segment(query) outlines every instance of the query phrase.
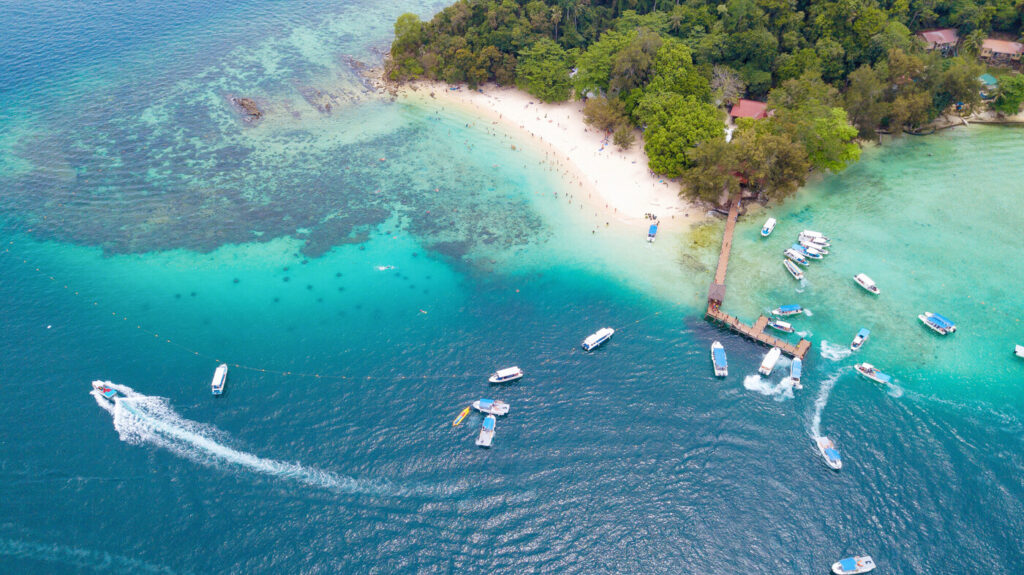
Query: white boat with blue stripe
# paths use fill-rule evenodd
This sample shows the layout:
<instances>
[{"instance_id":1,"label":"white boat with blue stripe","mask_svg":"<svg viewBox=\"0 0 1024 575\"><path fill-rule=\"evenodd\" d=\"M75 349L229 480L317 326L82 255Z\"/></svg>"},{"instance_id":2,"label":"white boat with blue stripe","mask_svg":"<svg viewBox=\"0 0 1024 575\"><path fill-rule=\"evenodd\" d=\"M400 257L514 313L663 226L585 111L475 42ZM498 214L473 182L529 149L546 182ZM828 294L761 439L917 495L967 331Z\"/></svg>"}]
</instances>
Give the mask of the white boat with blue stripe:
<instances>
[{"instance_id":1,"label":"white boat with blue stripe","mask_svg":"<svg viewBox=\"0 0 1024 575\"><path fill-rule=\"evenodd\" d=\"M777 224L777 220L775 218L769 217L766 221L761 230L762 237L768 237L772 232Z\"/></svg>"},{"instance_id":2,"label":"white boat with blue stripe","mask_svg":"<svg viewBox=\"0 0 1024 575\"><path fill-rule=\"evenodd\" d=\"M956 331L956 324L944 316L930 312L926 312L918 316L919 320L932 330L942 335L947 335Z\"/></svg>"},{"instance_id":3,"label":"white boat with blue stripe","mask_svg":"<svg viewBox=\"0 0 1024 575\"><path fill-rule=\"evenodd\" d=\"M473 408L483 413L499 416L507 415L510 409L510 404L498 400L486 399L482 399L475 401L472 405Z\"/></svg>"},{"instance_id":4,"label":"white boat with blue stripe","mask_svg":"<svg viewBox=\"0 0 1024 575\"><path fill-rule=\"evenodd\" d=\"M816 437L816 444L820 453L830 468L834 470L840 470L842 466L841 456L837 450L833 441L827 437Z\"/></svg>"},{"instance_id":5,"label":"white boat with blue stripe","mask_svg":"<svg viewBox=\"0 0 1024 575\"><path fill-rule=\"evenodd\" d=\"M804 312L804 309L798 304L791 304L787 305L784 305L772 310L771 314L778 316L787 316L800 314Z\"/></svg>"},{"instance_id":6,"label":"white boat with blue stripe","mask_svg":"<svg viewBox=\"0 0 1024 575\"><path fill-rule=\"evenodd\" d=\"M714 368L715 375L719 377L724 377L728 375L727 358L723 345L718 341L714 341L711 347L711 356Z\"/></svg>"},{"instance_id":7,"label":"white boat with blue stripe","mask_svg":"<svg viewBox=\"0 0 1024 575\"><path fill-rule=\"evenodd\" d=\"M659 224L655 223L650 225L647 238L647 242L653 242L655 239L658 230Z\"/></svg>"},{"instance_id":8,"label":"white boat with blue stripe","mask_svg":"<svg viewBox=\"0 0 1024 575\"><path fill-rule=\"evenodd\" d=\"M216 396L222 395L225 387L228 370L227 364L221 364L216 368L211 385L212 394Z\"/></svg>"},{"instance_id":9,"label":"white boat with blue stripe","mask_svg":"<svg viewBox=\"0 0 1024 575\"><path fill-rule=\"evenodd\" d=\"M880 371L873 365L865 362L854 365L854 368L858 373L867 378L881 384L891 384L891 376L888 375Z\"/></svg>"},{"instance_id":10,"label":"white boat with blue stripe","mask_svg":"<svg viewBox=\"0 0 1024 575\"><path fill-rule=\"evenodd\" d=\"M867 328L861 328L856 335L851 344L850 347L852 351L857 351L867 340L869 338L870 332Z\"/></svg>"},{"instance_id":11,"label":"white boat with blue stripe","mask_svg":"<svg viewBox=\"0 0 1024 575\"><path fill-rule=\"evenodd\" d=\"M784 251L783 253L785 257L802 266L806 266L810 265L806 258L799 252L791 248Z\"/></svg>"},{"instance_id":12,"label":"white boat with blue stripe","mask_svg":"<svg viewBox=\"0 0 1024 575\"><path fill-rule=\"evenodd\" d=\"M810 249L800 244L792 244L790 249L791 249L802 255L806 258L819 260L823 259L823 255L816 250Z\"/></svg>"},{"instance_id":13,"label":"white boat with blue stripe","mask_svg":"<svg viewBox=\"0 0 1024 575\"><path fill-rule=\"evenodd\" d=\"M582 344L582 348L586 351L591 351L604 343L610 339L614 333L614 329L605 327L592 334L585 339Z\"/></svg>"},{"instance_id":14,"label":"white boat with blue stripe","mask_svg":"<svg viewBox=\"0 0 1024 575\"><path fill-rule=\"evenodd\" d=\"M855 556L842 559L832 565L832 572L836 575L853 575L867 573L875 569L875 565L871 556Z\"/></svg>"},{"instance_id":15,"label":"white boat with blue stripe","mask_svg":"<svg viewBox=\"0 0 1024 575\"><path fill-rule=\"evenodd\" d=\"M792 360L790 372L790 378L795 389L802 389L801 379L802 375L802 361L798 356Z\"/></svg>"},{"instance_id":16,"label":"white boat with blue stripe","mask_svg":"<svg viewBox=\"0 0 1024 575\"><path fill-rule=\"evenodd\" d=\"M794 263L788 259L784 259L783 262L786 269L792 276L795 279L799 281L804 279L804 275L801 269Z\"/></svg>"},{"instance_id":17,"label":"white boat with blue stripe","mask_svg":"<svg viewBox=\"0 0 1024 575\"><path fill-rule=\"evenodd\" d=\"M523 377L524 373L517 365L509 368L501 369L490 376L488 381L491 383L504 383L517 380Z\"/></svg>"}]
</instances>

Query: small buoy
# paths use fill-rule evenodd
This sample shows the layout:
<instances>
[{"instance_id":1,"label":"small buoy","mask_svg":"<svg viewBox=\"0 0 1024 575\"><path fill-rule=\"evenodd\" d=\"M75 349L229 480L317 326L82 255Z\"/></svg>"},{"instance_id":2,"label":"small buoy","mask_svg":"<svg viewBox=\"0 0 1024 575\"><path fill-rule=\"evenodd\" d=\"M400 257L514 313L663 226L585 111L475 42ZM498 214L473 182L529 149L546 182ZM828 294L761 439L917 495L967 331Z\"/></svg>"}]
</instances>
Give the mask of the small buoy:
<instances>
[{"instance_id":1,"label":"small buoy","mask_svg":"<svg viewBox=\"0 0 1024 575\"><path fill-rule=\"evenodd\" d=\"M426 310L420 309L419 312L423 314L427 314L428 312Z\"/></svg>"},{"instance_id":2,"label":"small buoy","mask_svg":"<svg viewBox=\"0 0 1024 575\"><path fill-rule=\"evenodd\" d=\"M52 328L52 325L46 325L48 326L45 328L50 329Z\"/></svg>"}]
</instances>

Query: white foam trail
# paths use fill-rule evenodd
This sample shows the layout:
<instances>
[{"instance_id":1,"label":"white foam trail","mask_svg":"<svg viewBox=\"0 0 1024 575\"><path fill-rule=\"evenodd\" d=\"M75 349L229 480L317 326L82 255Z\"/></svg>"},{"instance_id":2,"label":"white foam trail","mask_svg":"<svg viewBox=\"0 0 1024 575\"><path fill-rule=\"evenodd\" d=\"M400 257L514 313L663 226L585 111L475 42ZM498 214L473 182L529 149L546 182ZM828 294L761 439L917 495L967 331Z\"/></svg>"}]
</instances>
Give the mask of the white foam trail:
<instances>
[{"instance_id":1,"label":"white foam trail","mask_svg":"<svg viewBox=\"0 0 1024 575\"><path fill-rule=\"evenodd\" d=\"M114 405L107 401L95 389L91 393L99 405L112 414L115 428L121 440L134 445L149 443L201 464L212 466L232 465L242 467L257 473L295 481L310 486L338 492L380 495L401 495L406 494L384 482L362 480L298 464L264 458L226 446L218 441L227 439L227 435L214 428L184 419L168 406L167 399L140 394L128 387L104 382L125 396L116 398Z\"/></svg>"},{"instance_id":2,"label":"white foam trail","mask_svg":"<svg viewBox=\"0 0 1024 575\"><path fill-rule=\"evenodd\" d=\"M758 374L753 374L745 377L743 382L744 388L753 391L757 391L763 395L772 397L777 401L783 401L794 397L793 393L792 382L788 377L783 379L779 384L773 384L769 379L764 379Z\"/></svg>"},{"instance_id":3,"label":"white foam trail","mask_svg":"<svg viewBox=\"0 0 1024 575\"><path fill-rule=\"evenodd\" d=\"M806 339L811 336L813 336L813 332L809 330L804 330L806 331L797 331L796 334L802 338Z\"/></svg>"},{"instance_id":4,"label":"white foam trail","mask_svg":"<svg viewBox=\"0 0 1024 575\"><path fill-rule=\"evenodd\" d=\"M827 404L830 393L839 378L840 371L832 374L822 381L819 391L814 403L814 413L812 417L811 428L811 436L816 439L822 436L820 432L821 416L824 409Z\"/></svg>"},{"instance_id":5,"label":"white foam trail","mask_svg":"<svg viewBox=\"0 0 1024 575\"><path fill-rule=\"evenodd\" d=\"M852 355L852 350L847 346L832 344L826 340L822 340L820 343L820 355L824 358L833 361L838 361Z\"/></svg>"},{"instance_id":6,"label":"white foam trail","mask_svg":"<svg viewBox=\"0 0 1024 575\"><path fill-rule=\"evenodd\" d=\"M811 317L814 315L812 311L810 309L806 308L804 308L804 315Z\"/></svg>"},{"instance_id":7,"label":"white foam trail","mask_svg":"<svg viewBox=\"0 0 1024 575\"><path fill-rule=\"evenodd\" d=\"M147 573L169 575L175 575L175 571L167 567L153 564L136 559L103 551L90 550L53 543L42 543L0 538L0 556L3 556L62 564L76 568L76 572L82 569L122 574Z\"/></svg>"},{"instance_id":8,"label":"white foam trail","mask_svg":"<svg viewBox=\"0 0 1024 575\"><path fill-rule=\"evenodd\" d=\"M887 393L890 397L897 398L901 397L905 394L903 388L891 382L887 384Z\"/></svg>"}]
</instances>

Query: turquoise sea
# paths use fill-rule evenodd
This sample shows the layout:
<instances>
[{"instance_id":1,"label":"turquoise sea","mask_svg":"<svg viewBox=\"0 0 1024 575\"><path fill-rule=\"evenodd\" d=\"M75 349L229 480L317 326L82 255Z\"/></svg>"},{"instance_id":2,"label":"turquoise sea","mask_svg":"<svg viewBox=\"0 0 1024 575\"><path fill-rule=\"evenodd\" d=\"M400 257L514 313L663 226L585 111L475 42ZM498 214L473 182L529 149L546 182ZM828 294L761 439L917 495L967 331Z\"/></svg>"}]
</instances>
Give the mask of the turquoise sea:
<instances>
[{"instance_id":1,"label":"turquoise sea","mask_svg":"<svg viewBox=\"0 0 1024 575\"><path fill-rule=\"evenodd\" d=\"M428 18L442 2L303 1L151 2L0 2L0 302L0 383L0 571L7 573L823 573L841 556L870 553L883 573L1016 573L1024 569L1024 362L1011 353L1024 339L1020 229L1024 229L1024 133L1010 128L976 127L884 142L842 175L819 178L782 206L750 206L737 231L725 310L748 320L783 303L801 303L812 313L793 322L813 342L800 391L755 373L765 349L705 322L700 314L717 253L721 222L646 244L644 229L598 225L519 137L454 110L391 101L368 90L356 69L381 62L396 15L411 10ZM832 254L797 283L782 270L781 251L806 227L833 237ZM490 451L474 447L480 415L453 429L450 422L463 407L483 396L510 402ZM819 433L835 440L845 462L838 474L823 465L811 438ZM88 393L93 379L110 380L132 398L108 407ZM942 339L915 319L926 310L956 319L960 331ZM870 361L894 376L893 386L876 386L851 372L857 361ZM727 347L731 375L712 378L708 347L717 338ZM610 343L587 355L578 343L602 325L618 329ZM528 374L515 385L490 386L487 374L516 363ZM253 98L266 116L247 123L230 104L230 96ZM232 365L225 396L211 397L208 382L219 361ZM852 284L858 271L874 277L883 294L873 298ZM873 336L855 356L846 347L860 326ZM781 221L771 239L757 233L769 213Z\"/></svg>"}]
</instances>

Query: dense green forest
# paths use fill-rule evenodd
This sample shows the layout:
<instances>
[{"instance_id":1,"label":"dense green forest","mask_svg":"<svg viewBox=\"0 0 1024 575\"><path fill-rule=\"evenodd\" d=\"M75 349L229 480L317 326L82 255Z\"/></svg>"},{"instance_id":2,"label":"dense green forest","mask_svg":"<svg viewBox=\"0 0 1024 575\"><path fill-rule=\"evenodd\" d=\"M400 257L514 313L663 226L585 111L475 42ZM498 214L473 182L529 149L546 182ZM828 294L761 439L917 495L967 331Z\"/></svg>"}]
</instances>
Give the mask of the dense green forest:
<instances>
[{"instance_id":1,"label":"dense green forest","mask_svg":"<svg viewBox=\"0 0 1024 575\"><path fill-rule=\"evenodd\" d=\"M742 180L774 197L790 193L803 183L810 168L839 171L860 156L854 138L921 127L952 106L965 113L982 106L978 76L985 71L976 56L983 39L993 32L1014 39L1021 37L1024 0L724 0L720 3L704 0L460 0L425 22L412 13L398 18L387 72L393 81L423 77L475 87L486 81L518 86L546 102L585 98L587 122L614 133L616 145L631 146L634 126L641 128L652 171L683 179L688 194L707 199L718 198L723 188L735 189ZM722 127L726 107L743 97L768 101L773 117L754 121L742 119L730 145L725 143ZM914 31L946 26L958 29L961 39L958 56L947 58L927 50ZM993 107L1009 114L1019 109L1024 96L1024 76L1006 76Z\"/></svg>"}]
</instances>

